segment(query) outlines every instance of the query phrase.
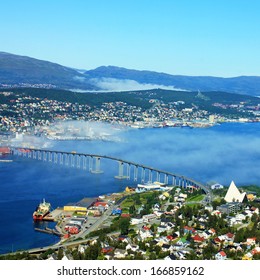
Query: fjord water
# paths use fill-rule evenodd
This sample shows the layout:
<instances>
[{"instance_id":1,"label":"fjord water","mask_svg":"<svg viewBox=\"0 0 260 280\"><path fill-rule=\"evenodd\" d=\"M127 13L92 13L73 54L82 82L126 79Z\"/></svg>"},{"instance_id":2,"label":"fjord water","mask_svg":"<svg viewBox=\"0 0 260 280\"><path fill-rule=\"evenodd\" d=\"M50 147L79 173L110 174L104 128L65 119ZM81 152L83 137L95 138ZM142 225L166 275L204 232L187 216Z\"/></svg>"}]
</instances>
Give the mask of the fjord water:
<instances>
[{"instance_id":1,"label":"fjord water","mask_svg":"<svg viewBox=\"0 0 260 280\"><path fill-rule=\"evenodd\" d=\"M52 141L50 150L73 151L92 154L108 155L150 166L156 168L183 175L204 183L215 181L228 186L233 179L238 186L253 184L260 185L260 123L228 123L205 129L177 128L143 129L123 130L119 136L121 141L117 142L96 141ZM118 173L118 163L106 160L101 160L101 169L105 172L101 174L91 174L87 171L75 168L70 168L52 163L30 159L13 157L13 162L0 162L0 222L1 226L0 235L0 254L7 252L49 245L58 241L57 237L34 231L34 224L32 218L32 214L36 207L44 198L51 203L53 208L78 201L85 197L95 197L102 194L122 191L128 185L136 185L132 180L117 180L113 177ZM53 226L49 222L48 227Z\"/></svg>"}]
</instances>

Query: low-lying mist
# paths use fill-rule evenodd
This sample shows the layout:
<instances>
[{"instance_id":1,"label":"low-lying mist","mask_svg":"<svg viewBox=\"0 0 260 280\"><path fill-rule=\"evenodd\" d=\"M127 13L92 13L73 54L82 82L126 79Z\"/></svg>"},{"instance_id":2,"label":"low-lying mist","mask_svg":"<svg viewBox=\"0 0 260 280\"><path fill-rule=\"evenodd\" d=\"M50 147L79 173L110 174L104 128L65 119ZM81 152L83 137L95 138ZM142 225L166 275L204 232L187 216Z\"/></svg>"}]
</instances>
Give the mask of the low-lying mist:
<instances>
[{"instance_id":1,"label":"low-lying mist","mask_svg":"<svg viewBox=\"0 0 260 280\"><path fill-rule=\"evenodd\" d=\"M119 141L122 139L118 136L122 130L126 129L125 127L117 124L111 124L103 122L85 121L66 121L64 122L58 122L54 124L48 129L47 133L48 138L54 139L58 139L63 140L63 139L88 140L94 140L115 141Z\"/></svg>"},{"instance_id":2,"label":"low-lying mist","mask_svg":"<svg viewBox=\"0 0 260 280\"><path fill-rule=\"evenodd\" d=\"M140 83L134 80L125 79L105 78L98 78L100 79L94 78L96 79L91 79L91 82L98 87L101 88L101 91L109 91L107 92L114 91L126 91L139 90L143 90L158 89L158 88L167 90L186 91L186 90L174 87L175 86L168 86L155 84L145 83Z\"/></svg>"},{"instance_id":3,"label":"low-lying mist","mask_svg":"<svg viewBox=\"0 0 260 280\"><path fill-rule=\"evenodd\" d=\"M17 133L15 138L11 139L10 142L11 146L20 147L33 148L37 148L46 149L51 147L52 146L52 142L48 139L47 138L42 136L42 137L31 135L23 134L25 133L19 134Z\"/></svg>"},{"instance_id":4,"label":"low-lying mist","mask_svg":"<svg viewBox=\"0 0 260 280\"><path fill-rule=\"evenodd\" d=\"M176 173L204 182L215 181L228 185L233 179L238 185L249 184L247 183L260 185L260 175L259 171L260 163L260 142L259 133L238 134L237 132L227 131L221 126L216 128L203 130L195 129L172 129L150 130L149 136L145 131L142 136L136 135L129 142L128 152L124 156L133 160L138 160L145 164Z\"/></svg>"},{"instance_id":5,"label":"low-lying mist","mask_svg":"<svg viewBox=\"0 0 260 280\"><path fill-rule=\"evenodd\" d=\"M29 146L36 146L40 148L50 147L56 150L71 151L75 151L83 153L106 155L115 157L186 176L203 183L211 181L215 181L228 186L233 179L237 185L253 184L260 185L260 175L259 171L260 163L260 123L252 124L224 124L210 128L204 129L177 128L145 129L128 129L127 128L104 123L90 122L73 122L58 123L50 130L50 136L57 135L67 137L71 136L73 141L63 141L51 140L45 137L36 137L24 136L23 143L30 143ZM78 141L80 136L92 141ZM52 131L56 131L55 134L51 134Z\"/></svg>"},{"instance_id":6,"label":"low-lying mist","mask_svg":"<svg viewBox=\"0 0 260 280\"><path fill-rule=\"evenodd\" d=\"M128 129L124 126L116 124L111 124L103 122L85 121L61 121L55 123L50 126L37 127L37 136L23 133L17 133L15 138L11 139L10 144L17 147L38 148L44 149L53 147L55 145L54 140L99 140L106 141L119 142L124 141L122 134L123 130L124 131Z\"/></svg>"},{"instance_id":7,"label":"low-lying mist","mask_svg":"<svg viewBox=\"0 0 260 280\"><path fill-rule=\"evenodd\" d=\"M87 153L93 153L114 156L127 160L186 176L204 183L211 181L215 181L228 186L233 179L237 185L252 184L260 185L260 175L259 171L260 161L260 124L254 124L255 129L251 129L253 124L225 124L207 129L200 129L180 128L127 130L121 135L126 141L117 143L109 142L97 143L94 141L89 143L88 147L83 147L79 142L77 149Z\"/></svg>"}]
</instances>

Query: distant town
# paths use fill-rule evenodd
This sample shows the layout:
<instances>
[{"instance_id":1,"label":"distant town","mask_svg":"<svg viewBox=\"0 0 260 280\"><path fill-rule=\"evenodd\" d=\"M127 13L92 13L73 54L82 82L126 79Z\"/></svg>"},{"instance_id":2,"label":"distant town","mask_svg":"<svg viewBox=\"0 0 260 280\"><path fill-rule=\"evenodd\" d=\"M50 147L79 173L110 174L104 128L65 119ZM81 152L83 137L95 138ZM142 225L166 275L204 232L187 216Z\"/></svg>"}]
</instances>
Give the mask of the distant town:
<instances>
[{"instance_id":1,"label":"distant town","mask_svg":"<svg viewBox=\"0 0 260 280\"><path fill-rule=\"evenodd\" d=\"M13 135L21 133L32 135L44 136L54 139L62 139L68 137L68 131L65 131L53 124L72 120L102 122L134 128L185 127L206 128L224 122L258 122L260 119L260 103L256 97L253 101L249 101L244 97L236 96L237 100L231 100L220 102L214 102L214 98L200 92L196 93L195 98L197 102L191 102L187 101L189 97L192 93L179 94L178 97L183 96L183 100L169 101L169 92L153 91L143 92L123 93L110 95L106 93L87 94L81 93L82 98L88 96L89 100L82 102L70 101L59 101L60 97L45 97L45 89L42 89L41 96L34 93L32 88L24 94L22 89L19 91L10 89L0 91L0 132L3 134L11 134ZM78 139L80 136L76 129L71 128L71 139ZM62 99L66 100L66 94L71 98L77 94L75 93L63 91ZM105 100L104 95L109 96L110 100ZM98 101L98 105L92 104L94 100Z\"/></svg>"},{"instance_id":2,"label":"distant town","mask_svg":"<svg viewBox=\"0 0 260 280\"><path fill-rule=\"evenodd\" d=\"M50 260L65 259L77 260L84 259L124 259L129 260L133 259L148 260L158 259L171 260L253 260L260 259L260 219L259 210L260 196L258 187L244 187L242 191L232 181L228 189L217 183L210 186L212 194L211 200L202 190L189 186L182 188L175 186L168 186L158 182L143 184L139 184L135 187L126 187L125 192L108 195L102 195L95 199L83 199L77 203L68 205L54 210L45 216L45 220L57 222L55 230L41 228L42 234L49 233L59 235L61 240L58 244L4 255L0 258L11 259L46 259Z\"/></svg>"}]
</instances>

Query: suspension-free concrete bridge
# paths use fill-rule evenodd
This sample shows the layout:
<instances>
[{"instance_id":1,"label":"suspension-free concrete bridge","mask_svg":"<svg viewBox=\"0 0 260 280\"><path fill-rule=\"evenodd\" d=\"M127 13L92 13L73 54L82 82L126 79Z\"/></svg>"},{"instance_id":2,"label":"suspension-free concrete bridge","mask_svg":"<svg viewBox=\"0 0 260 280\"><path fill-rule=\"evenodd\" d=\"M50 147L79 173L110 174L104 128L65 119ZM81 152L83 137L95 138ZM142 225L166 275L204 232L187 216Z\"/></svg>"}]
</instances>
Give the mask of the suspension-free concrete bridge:
<instances>
[{"instance_id":1,"label":"suspension-free concrete bridge","mask_svg":"<svg viewBox=\"0 0 260 280\"><path fill-rule=\"evenodd\" d=\"M86 170L94 174L101 174L104 172L101 168L101 159L107 159L118 163L118 174L115 175L115 178L120 180L125 179L131 179L131 175L134 181L147 182L151 182L155 181L185 188L186 187L191 186L202 189L206 194L210 194L210 188L209 188L201 183L185 176L169 172L152 167L125 160L115 157L103 155L59 151L19 147L11 147L11 153L15 155L53 163Z\"/></svg>"}]
</instances>

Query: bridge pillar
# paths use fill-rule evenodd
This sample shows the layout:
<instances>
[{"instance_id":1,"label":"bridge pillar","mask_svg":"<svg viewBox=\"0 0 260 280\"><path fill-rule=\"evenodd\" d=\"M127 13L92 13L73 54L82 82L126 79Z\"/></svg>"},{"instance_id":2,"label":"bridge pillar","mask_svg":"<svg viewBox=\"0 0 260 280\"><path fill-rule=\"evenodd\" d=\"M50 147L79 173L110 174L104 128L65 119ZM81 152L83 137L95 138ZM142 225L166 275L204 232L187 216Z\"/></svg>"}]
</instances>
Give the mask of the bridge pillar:
<instances>
[{"instance_id":1,"label":"bridge pillar","mask_svg":"<svg viewBox=\"0 0 260 280\"><path fill-rule=\"evenodd\" d=\"M127 179L129 180L130 179L130 175L131 165L128 163L126 167L127 167Z\"/></svg>"},{"instance_id":2,"label":"bridge pillar","mask_svg":"<svg viewBox=\"0 0 260 280\"><path fill-rule=\"evenodd\" d=\"M115 178L120 180L127 179L127 176L124 175L124 162L120 161L118 161L119 166L118 175L115 176Z\"/></svg>"},{"instance_id":3,"label":"bridge pillar","mask_svg":"<svg viewBox=\"0 0 260 280\"><path fill-rule=\"evenodd\" d=\"M85 156L83 156L82 162L83 170L86 170L87 168L87 157Z\"/></svg>"},{"instance_id":4,"label":"bridge pillar","mask_svg":"<svg viewBox=\"0 0 260 280\"><path fill-rule=\"evenodd\" d=\"M43 151L43 161L47 161L47 155L45 151Z\"/></svg>"},{"instance_id":5,"label":"bridge pillar","mask_svg":"<svg viewBox=\"0 0 260 280\"><path fill-rule=\"evenodd\" d=\"M100 170L100 166L101 160L100 162L100 157L95 157L95 166L94 164L95 169L93 170L92 168L91 173L95 174L99 174L104 173L102 172L104 171Z\"/></svg>"},{"instance_id":6,"label":"bridge pillar","mask_svg":"<svg viewBox=\"0 0 260 280\"><path fill-rule=\"evenodd\" d=\"M42 155L40 151L37 151L37 156L38 160L41 160L42 159Z\"/></svg>"},{"instance_id":7,"label":"bridge pillar","mask_svg":"<svg viewBox=\"0 0 260 280\"><path fill-rule=\"evenodd\" d=\"M54 154L54 163L57 164L58 162L58 156L56 152Z\"/></svg>"},{"instance_id":8,"label":"bridge pillar","mask_svg":"<svg viewBox=\"0 0 260 280\"><path fill-rule=\"evenodd\" d=\"M145 168L142 168L141 173L141 182L144 183L145 181Z\"/></svg>"},{"instance_id":9,"label":"bridge pillar","mask_svg":"<svg viewBox=\"0 0 260 280\"><path fill-rule=\"evenodd\" d=\"M68 154L64 154L65 158L65 165L68 166L69 166L69 155Z\"/></svg>"},{"instance_id":10,"label":"bridge pillar","mask_svg":"<svg viewBox=\"0 0 260 280\"><path fill-rule=\"evenodd\" d=\"M52 152L48 152L49 160L49 162L52 162Z\"/></svg>"},{"instance_id":11,"label":"bridge pillar","mask_svg":"<svg viewBox=\"0 0 260 280\"><path fill-rule=\"evenodd\" d=\"M76 157L76 165L79 170L80 168L81 164L80 166L81 161L81 158L78 154Z\"/></svg>"},{"instance_id":12,"label":"bridge pillar","mask_svg":"<svg viewBox=\"0 0 260 280\"><path fill-rule=\"evenodd\" d=\"M138 166L135 165L134 168L134 181L137 181L138 179Z\"/></svg>"},{"instance_id":13,"label":"bridge pillar","mask_svg":"<svg viewBox=\"0 0 260 280\"><path fill-rule=\"evenodd\" d=\"M64 161L63 158L63 154L61 153L59 153L59 164L62 165L63 165Z\"/></svg>"},{"instance_id":14,"label":"bridge pillar","mask_svg":"<svg viewBox=\"0 0 260 280\"><path fill-rule=\"evenodd\" d=\"M72 155L69 155L71 159L71 166L74 167L75 167L75 158L74 154L70 154Z\"/></svg>"},{"instance_id":15,"label":"bridge pillar","mask_svg":"<svg viewBox=\"0 0 260 280\"><path fill-rule=\"evenodd\" d=\"M92 172L93 166L93 157L89 157L89 171Z\"/></svg>"},{"instance_id":16,"label":"bridge pillar","mask_svg":"<svg viewBox=\"0 0 260 280\"><path fill-rule=\"evenodd\" d=\"M168 175L166 173L164 176L164 184L168 184Z\"/></svg>"},{"instance_id":17,"label":"bridge pillar","mask_svg":"<svg viewBox=\"0 0 260 280\"><path fill-rule=\"evenodd\" d=\"M153 170L149 169L148 174L149 180L148 178L149 181L147 182L152 183L152 171Z\"/></svg>"},{"instance_id":18,"label":"bridge pillar","mask_svg":"<svg viewBox=\"0 0 260 280\"><path fill-rule=\"evenodd\" d=\"M159 182L160 182L160 172L157 172L156 175L156 181Z\"/></svg>"}]
</instances>

